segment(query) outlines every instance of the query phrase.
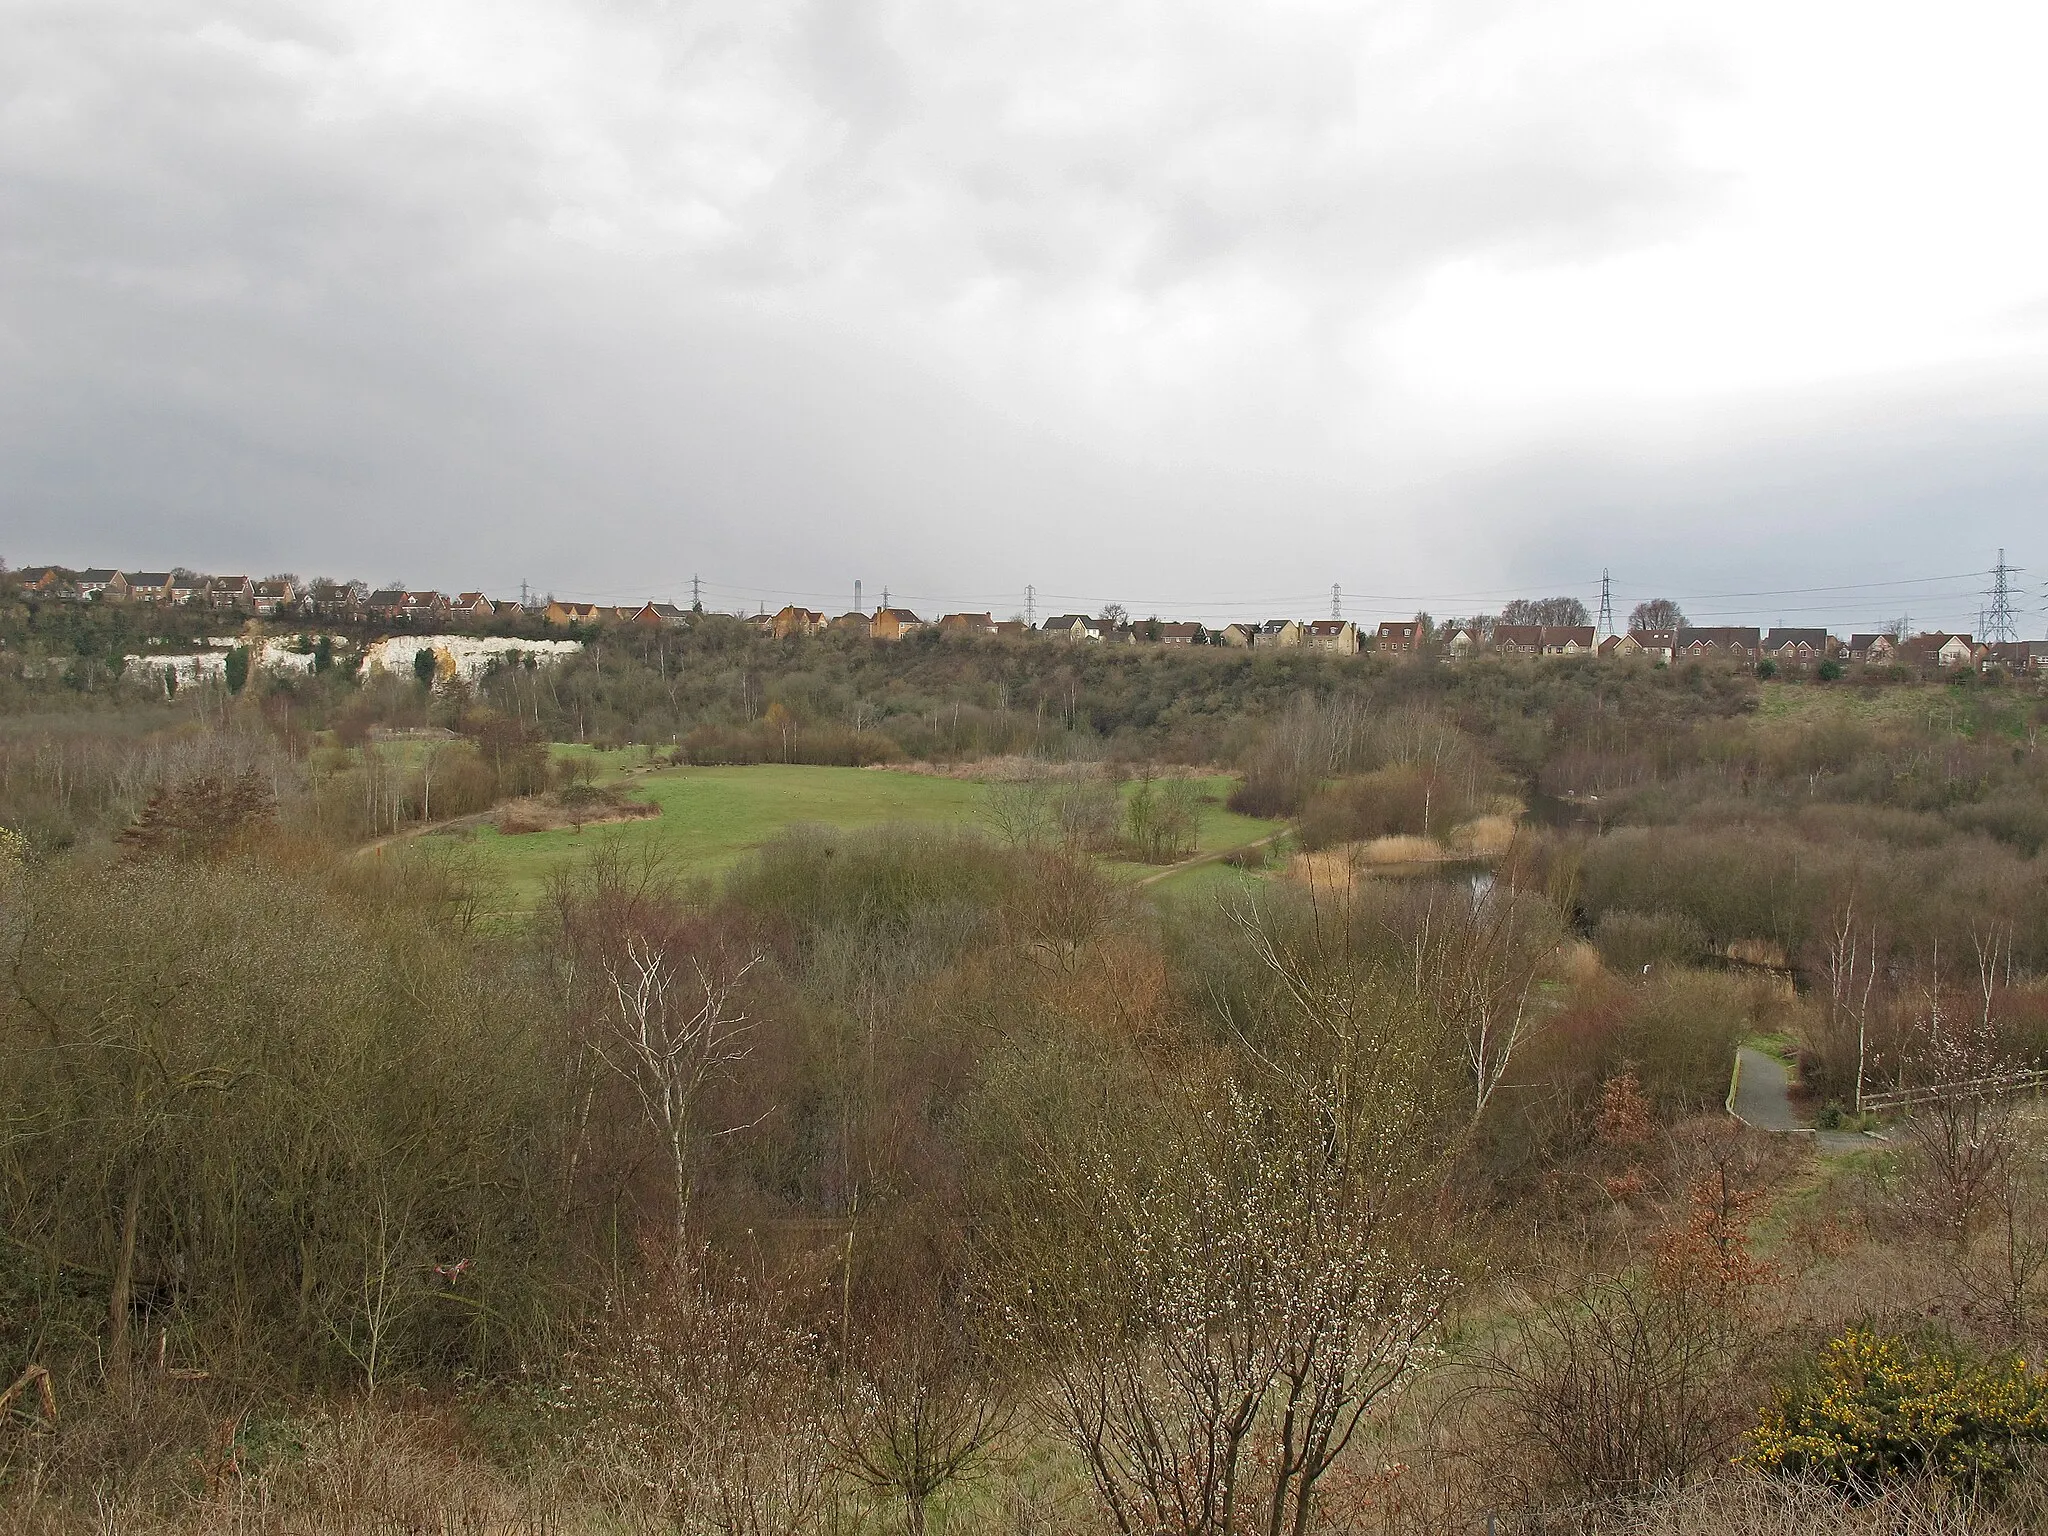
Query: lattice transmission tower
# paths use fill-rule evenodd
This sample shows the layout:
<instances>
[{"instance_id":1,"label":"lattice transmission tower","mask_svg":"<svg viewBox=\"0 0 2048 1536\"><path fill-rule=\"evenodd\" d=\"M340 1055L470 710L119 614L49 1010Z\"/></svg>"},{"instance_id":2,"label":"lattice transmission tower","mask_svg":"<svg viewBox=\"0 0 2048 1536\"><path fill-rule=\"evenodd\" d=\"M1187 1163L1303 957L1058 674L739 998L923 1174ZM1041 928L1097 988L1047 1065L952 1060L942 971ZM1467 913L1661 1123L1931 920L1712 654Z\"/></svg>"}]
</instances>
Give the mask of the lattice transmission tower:
<instances>
[{"instance_id":1,"label":"lattice transmission tower","mask_svg":"<svg viewBox=\"0 0 2048 1536\"><path fill-rule=\"evenodd\" d=\"M2018 640L2018 627L2011 600L2010 576L2018 573L2019 568L2009 566L2001 548L1993 574L1994 580L1988 596L1990 606L1981 614L1980 639L1988 643L2010 643Z\"/></svg>"},{"instance_id":2,"label":"lattice transmission tower","mask_svg":"<svg viewBox=\"0 0 2048 1536\"><path fill-rule=\"evenodd\" d=\"M1611 596L1611 580L1608 570L1603 569L1598 621L1596 637L1606 637L1615 633Z\"/></svg>"},{"instance_id":3,"label":"lattice transmission tower","mask_svg":"<svg viewBox=\"0 0 2048 1536\"><path fill-rule=\"evenodd\" d=\"M1341 585L1333 583L1331 590L1331 616L1333 620L1342 620L1342 614Z\"/></svg>"}]
</instances>

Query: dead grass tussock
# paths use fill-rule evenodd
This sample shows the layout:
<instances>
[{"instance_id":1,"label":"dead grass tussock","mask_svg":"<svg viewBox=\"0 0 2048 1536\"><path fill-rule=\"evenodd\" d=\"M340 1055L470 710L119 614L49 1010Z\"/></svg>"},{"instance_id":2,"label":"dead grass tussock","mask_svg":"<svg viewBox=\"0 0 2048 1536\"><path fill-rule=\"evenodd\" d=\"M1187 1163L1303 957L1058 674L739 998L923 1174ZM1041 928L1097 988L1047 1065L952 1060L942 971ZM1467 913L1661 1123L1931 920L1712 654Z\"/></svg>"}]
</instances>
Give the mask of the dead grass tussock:
<instances>
[{"instance_id":1,"label":"dead grass tussock","mask_svg":"<svg viewBox=\"0 0 2048 1536\"><path fill-rule=\"evenodd\" d=\"M1478 817L1453 829L1446 840L1454 852L1467 857L1497 858L1504 855L1513 842L1518 827L1512 815L1494 813Z\"/></svg>"}]
</instances>

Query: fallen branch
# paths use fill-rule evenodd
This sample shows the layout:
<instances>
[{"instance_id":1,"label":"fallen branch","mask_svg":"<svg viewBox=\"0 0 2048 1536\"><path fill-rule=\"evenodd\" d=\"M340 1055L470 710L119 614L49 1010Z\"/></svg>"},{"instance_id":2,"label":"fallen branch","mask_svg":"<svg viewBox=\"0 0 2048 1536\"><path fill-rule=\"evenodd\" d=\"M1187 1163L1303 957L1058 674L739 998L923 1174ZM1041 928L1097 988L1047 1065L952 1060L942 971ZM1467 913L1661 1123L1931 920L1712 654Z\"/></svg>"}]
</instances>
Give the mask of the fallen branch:
<instances>
[{"instance_id":1,"label":"fallen branch","mask_svg":"<svg viewBox=\"0 0 2048 1536\"><path fill-rule=\"evenodd\" d=\"M32 1384L36 1386L43 1416L52 1426L57 1422L58 1416L53 1387L48 1369L40 1365L30 1365L16 1381L0 1394L0 1416L9 1411L17 1398Z\"/></svg>"}]
</instances>

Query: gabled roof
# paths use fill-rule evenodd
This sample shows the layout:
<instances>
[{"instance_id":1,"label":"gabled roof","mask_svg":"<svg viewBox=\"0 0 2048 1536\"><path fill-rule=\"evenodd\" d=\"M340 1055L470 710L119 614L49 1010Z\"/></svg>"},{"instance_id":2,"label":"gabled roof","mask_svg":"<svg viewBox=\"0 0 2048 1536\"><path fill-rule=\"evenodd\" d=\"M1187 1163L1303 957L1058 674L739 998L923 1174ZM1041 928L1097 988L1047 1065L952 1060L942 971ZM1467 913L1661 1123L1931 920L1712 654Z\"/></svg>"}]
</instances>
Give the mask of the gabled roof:
<instances>
[{"instance_id":1,"label":"gabled roof","mask_svg":"<svg viewBox=\"0 0 2048 1536\"><path fill-rule=\"evenodd\" d=\"M1421 626L1418 621L1406 620L1404 621L1381 621L1377 627L1376 633L1379 638L1411 638L1419 635Z\"/></svg>"},{"instance_id":2,"label":"gabled roof","mask_svg":"<svg viewBox=\"0 0 2048 1536\"><path fill-rule=\"evenodd\" d=\"M286 597L293 591L293 584L286 580L266 580L255 584L255 591L259 596L272 597Z\"/></svg>"},{"instance_id":3,"label":"gabled roof","mask_svg":"<svg viewBox=\"0 0 2048 1536\"><path fill-rule=\"evenodd\" d=\"M170 585L171 575L167 572L137 572L128 575L126 579L131 586L150 587L160 588Z\"/></svg>"},{"instance_id":4,"label":"gabled roof","mask_svg":"<svg viewBox=\"0 0 2048 1536\"><path fill-rule=\"evenodd\" d=\"M1340 634L1348 627L1352 627L1352 621L1331 618L1312 621L1306 627L1310 633L1320 636L1332 636Z\"/></svg>"},{"instance_id":5,"label":"gabled roof","mask_svg":"<svg viewBox=\"0 0 2048 1536\"><path fill-rule=\"evenodd\" d=\"M1049 618L1041 625L1042 630L1049 632L1056 631L1068 631L1076 627L1087 628L1091 621L1084 615L1068 614Z\"/></svg>"},{"instance_id":6,"label":"gabled roof","mask_svg":"<svg viewBox=\"0 0 2048 1536\"><path fill-rule=\"evenodd\" d=\"M1830 639L1826 628L1773 628L1763 637L1762 646L1765 650L1775 651L1788 646L1806 645L1816 649L1824 649Z\"/></svg>"},{"instance_id":7,"label":"gabled roof","mask_svg":"<svg viewBox=\"0 0 2048 1536\"><path fill-rule=\"evenodd\" d=\"M78 573L78 579L82 582L105 584L109 583L122 573L109 569L89 569Z\"/></svg>"}]
</instances>

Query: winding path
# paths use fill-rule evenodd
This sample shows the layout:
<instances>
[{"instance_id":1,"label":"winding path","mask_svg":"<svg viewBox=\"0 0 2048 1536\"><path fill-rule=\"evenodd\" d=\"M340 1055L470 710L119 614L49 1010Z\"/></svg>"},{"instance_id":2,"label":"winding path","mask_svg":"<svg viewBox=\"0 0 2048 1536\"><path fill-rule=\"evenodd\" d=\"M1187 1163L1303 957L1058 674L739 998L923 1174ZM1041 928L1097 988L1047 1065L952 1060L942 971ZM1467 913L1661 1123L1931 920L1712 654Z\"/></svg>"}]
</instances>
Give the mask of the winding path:
<instances>
[{"instance_id":1,"label":"winding path","mask_svg":"<svg viewBox=\"0 0 2048 1536\"><path fill-rule=\"evenodd\" d=\"M1821 1150L1830 1153L1869 1150L1878 1144L1871 1138L1854 1132L1822 1131L1801 1121L1791 1101L1790 1076L1784 1064L1765 1052L1746 1045L1738 1047L1737 1076L1729 1103L1730 1112L1742 1123L1762 1131L1814 1135Z\"/></svg>"},{"instance_id":2,"label":"winding path","mask_svg":"<svg viewBox=\"0 0 2048 1536\"><path fill-rule=\"evenodd\" d=\"M1158 883L1188 870L1269 845L1286 835L1289 828L1284 828L1261 838L1232 847L1199 854L1165 867L1134 882L1135 887L1141 888Z\"/></svg>"}]
</instances>

